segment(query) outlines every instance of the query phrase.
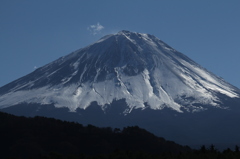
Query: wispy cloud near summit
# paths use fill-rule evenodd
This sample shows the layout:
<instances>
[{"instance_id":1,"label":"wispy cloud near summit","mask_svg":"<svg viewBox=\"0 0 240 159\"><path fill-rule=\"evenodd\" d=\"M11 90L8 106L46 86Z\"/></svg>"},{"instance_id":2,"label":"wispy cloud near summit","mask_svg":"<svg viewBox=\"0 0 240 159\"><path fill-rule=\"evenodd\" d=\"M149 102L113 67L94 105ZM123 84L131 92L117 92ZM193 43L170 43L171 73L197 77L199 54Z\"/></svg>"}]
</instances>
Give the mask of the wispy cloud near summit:
<instances>
[{"instance_id":1,"label":"wispy cloud near summit","mask_svg":"<svg viewBox=\"0 0 240 159\"><path fill-rule=\"evenodd\" d=\"M92 33L91 34L95 35L101 32L102 29L103 31L104 27L105 26L102 26L99 22L95 25L91 25L86 29L88 30Z\"/></svg>"}]
</instances>

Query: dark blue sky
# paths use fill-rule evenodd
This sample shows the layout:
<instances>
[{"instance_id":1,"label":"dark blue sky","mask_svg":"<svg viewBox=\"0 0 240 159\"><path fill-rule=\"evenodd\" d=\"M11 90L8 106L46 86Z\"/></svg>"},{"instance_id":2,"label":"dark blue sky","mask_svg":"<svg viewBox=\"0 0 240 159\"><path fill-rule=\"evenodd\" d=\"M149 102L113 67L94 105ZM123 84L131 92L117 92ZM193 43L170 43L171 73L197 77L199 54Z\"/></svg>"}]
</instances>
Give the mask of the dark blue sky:
<instances>
[{"instance_id":1,"label":"dark blue sky","mask_svg":"<svg viewBox=\"0 0 240 159\"><path fill-rule=\"evenodd\" d=\"M94 42L104 35L124 30L153 34L177 50L183 53L210 71L223 78L232 84L240 88L240 75L239 71L240 65L240 17L240 0L203 0L199 1L185 0L173 0L169 1L165 0L150 0L146 1L140 0L104 0L100 1L94 0L73 0L69 1L65 0L43 0L39 1L27 0L0 0L0 87L31 72L36 68L44 65L60 57Z\"/></svg>"}]
</instances>

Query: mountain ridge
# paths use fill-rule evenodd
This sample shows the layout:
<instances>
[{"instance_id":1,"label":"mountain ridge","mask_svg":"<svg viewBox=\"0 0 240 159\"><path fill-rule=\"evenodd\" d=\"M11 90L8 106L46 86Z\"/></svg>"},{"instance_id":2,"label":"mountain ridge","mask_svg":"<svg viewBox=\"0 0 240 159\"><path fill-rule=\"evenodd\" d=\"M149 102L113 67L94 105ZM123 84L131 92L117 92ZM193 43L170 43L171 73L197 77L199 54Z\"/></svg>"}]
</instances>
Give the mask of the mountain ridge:
<instances>
[{"instance_id":1,"label":"mountain ridge","mask_svg":"<svg viewBox=\"0 0 240 159\"><path fill-rule=\"evenodd\" d=\"M98 41L86 47L58 59L11 83L0 88L0 107L3 108L23 102L32 103L49 104L54 103L56 107L68 107L70 111L74 111L78 108L86 109L92 102L96 101L104 109L105 104L111 104L113 100L125 99L130 109L140 108L144 110L146 102L152 109L161 109L168 107L182 113L184 109L191 112L205 110L198 104L216 106L222 108L226 107L221 105L221 100L217 97L216 93L220 93L232 98L240 98L240 90L226 82L205 69L195 62L183 54L175 50L154 36L152 35L132 32L123 30L115 34L105 36Z\"/></svg>"},{"instance_id":2,"label":"mountain ridge","mask_svg":"<svg viewBox=\"0 0 240 159\"><path fill-rule=\"evenodd\" d=\"M6 112L20 116L42 116L55 118L63 120L78 122L85 125L90 124L102 127L117 127L122 128L126 126L132 126L137 125L157 135L184 145L221 144L226 144L234 145L239 144L240 138L240 129L238 125L240 109L240 90L207 70L183 54L175 50L154 36L149 34L137 33L126 31L121 32L105 36L98 41L86 47L75 51L35 70L35 71L0 88L0 111Z\"/></svg>"}]
</instances>

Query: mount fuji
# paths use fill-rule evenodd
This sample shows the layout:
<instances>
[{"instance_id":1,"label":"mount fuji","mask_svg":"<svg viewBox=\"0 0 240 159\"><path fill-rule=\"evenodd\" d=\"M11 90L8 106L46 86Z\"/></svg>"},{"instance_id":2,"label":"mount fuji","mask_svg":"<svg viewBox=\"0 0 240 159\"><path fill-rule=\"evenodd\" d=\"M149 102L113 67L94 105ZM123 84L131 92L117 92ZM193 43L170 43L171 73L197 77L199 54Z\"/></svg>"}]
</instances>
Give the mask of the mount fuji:
<instances>
[{"instance_id":1,"label":"mount fuji","mask_svg":"<svg viewBox=\"0 0 240 159\"><path fill-rule=\"evenodd\" d=\"M93 124L99 126L107 126L120 127L130 125L139 125L157 134L180 143L185 144L231 143L240 142L240 129L235 126L240 118L238 114L240 113L240 90L202 67L188 57L172 48L162 41L152 35L132 32L123 30L115 34L105 36L98 41L37 69L33 72L6 85L0 88L0 110L17 115L34 116L39 115L53 117L65 120L75 121L86 124ZM232 139L226 139L226 136Z\"/></svg>"}]
</instances>

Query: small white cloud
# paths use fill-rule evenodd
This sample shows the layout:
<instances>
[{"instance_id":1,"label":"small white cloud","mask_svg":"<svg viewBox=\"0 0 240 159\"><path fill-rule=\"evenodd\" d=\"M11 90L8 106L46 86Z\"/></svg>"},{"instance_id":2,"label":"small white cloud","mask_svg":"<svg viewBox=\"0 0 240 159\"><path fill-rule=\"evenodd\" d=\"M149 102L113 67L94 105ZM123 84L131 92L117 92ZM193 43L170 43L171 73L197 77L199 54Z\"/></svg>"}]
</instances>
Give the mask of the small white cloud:
<instances>
[{"instance_id":1,"label":"small white cloud","mask_svg":"<svg viewBox=\"0 0 240 159\"><path fill-rule=\"evenodd\" d=\"M38 68L37 66L34 66L34 70Z\"/></svg>"},{"instance_id":2,"label":"small white cloud","mask_svg":"<svg viewBox=\"0 0 240 159\"><path fill-rule=\"evenodd\" d=\"M104 27L105 26L103 26L99 23L95 24L97 25L91 25L86 29L88 30L92 33L91 34L95 35L101 32L102 29L103 31Z\"/></svg>"}]
</instances>

